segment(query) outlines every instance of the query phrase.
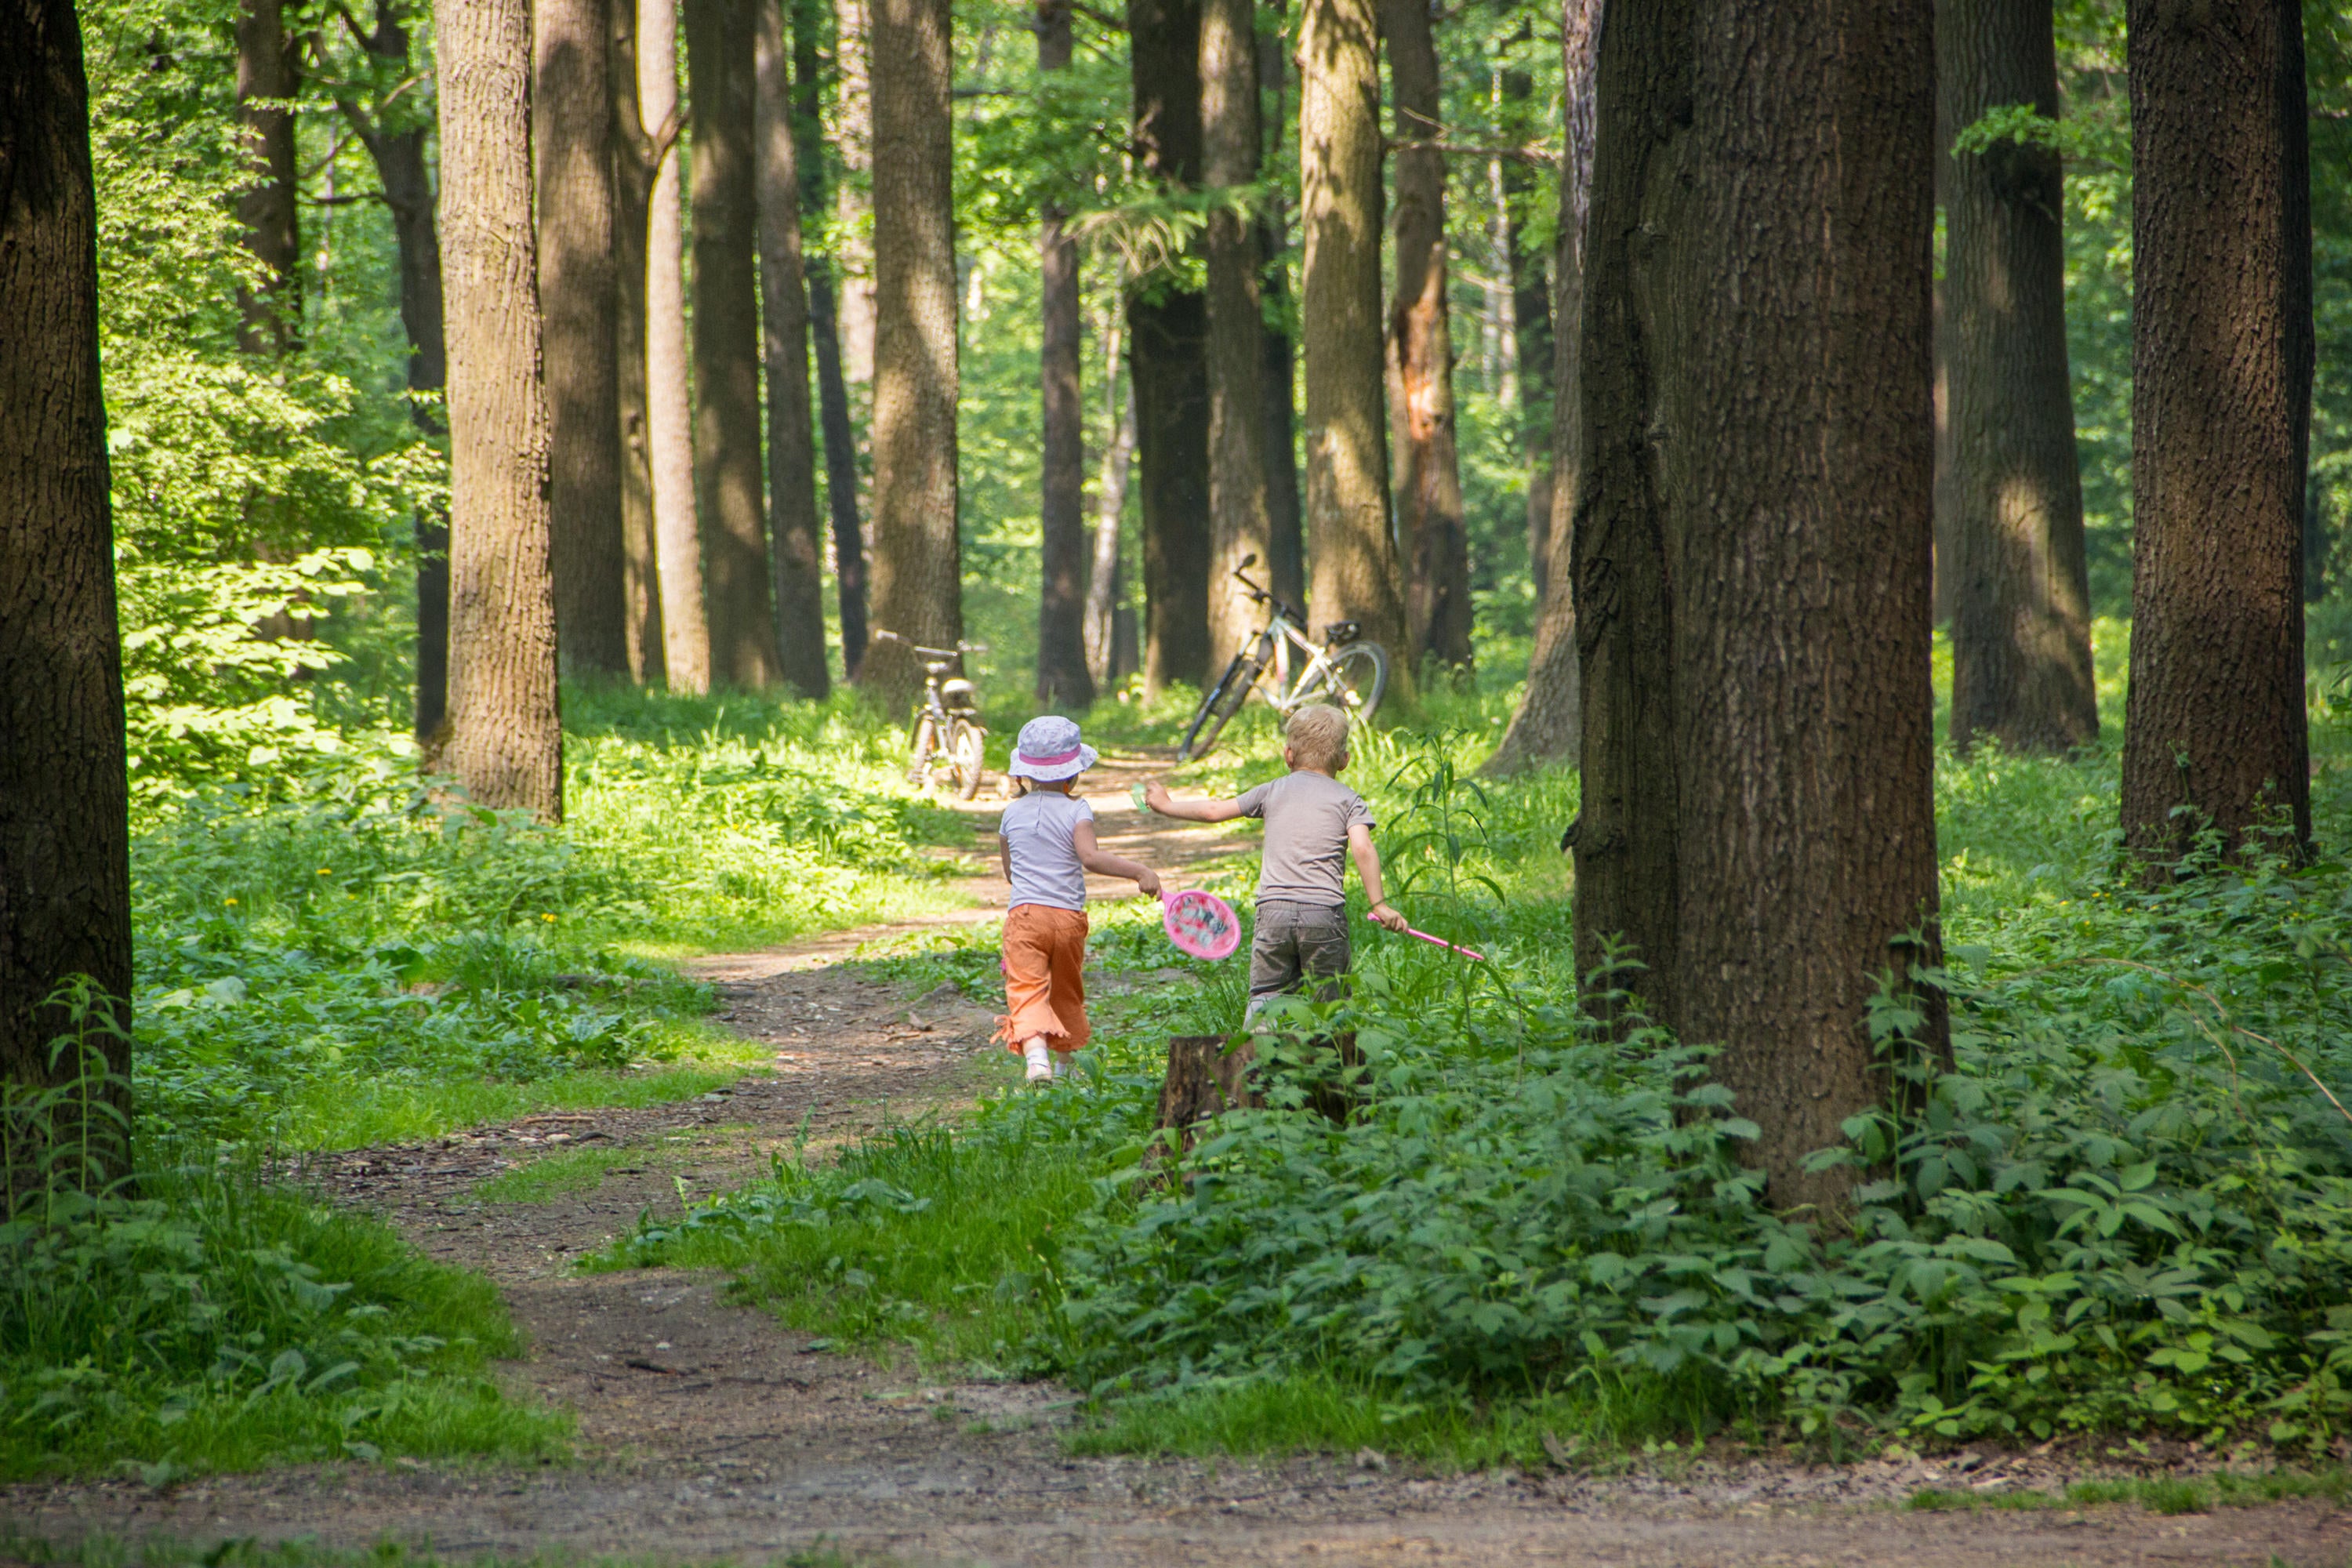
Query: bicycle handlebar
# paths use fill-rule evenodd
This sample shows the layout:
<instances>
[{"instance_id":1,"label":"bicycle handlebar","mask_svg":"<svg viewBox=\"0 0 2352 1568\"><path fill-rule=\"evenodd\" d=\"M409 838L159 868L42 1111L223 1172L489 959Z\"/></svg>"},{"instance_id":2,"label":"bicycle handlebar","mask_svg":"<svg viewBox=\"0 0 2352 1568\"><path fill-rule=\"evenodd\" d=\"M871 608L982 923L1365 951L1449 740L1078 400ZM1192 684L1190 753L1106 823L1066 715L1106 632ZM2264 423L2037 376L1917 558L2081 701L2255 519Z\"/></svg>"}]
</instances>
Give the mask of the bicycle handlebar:
<instances>
[{"instance_id":1,"label":"bicycle handlebar","mask_svg":"<svg viewBox=\"0 0 2352 1568\"><path fill-rule=\"evenodd\" d=\"M952 659L966 654L989 652L989 645L960 641L954 648L935 648L915 644L909 639L897 633L877 628L871 634L874 640L900 643L918 655L945 659Z\"/></svg>"},{"instance_id":2,"label":"bicycle handlebar","mask_svg":"<svg viewBox=\"0 0 2352 1568\"><path fill-rule=\"evenodd\" d=\"M1232 574L1248 592L1253 602L1258 604L1272 603L1277 610L1304 625L1304 613L1253 581L1243 568L1236 568Z\"/></svg>"}]
</instances>

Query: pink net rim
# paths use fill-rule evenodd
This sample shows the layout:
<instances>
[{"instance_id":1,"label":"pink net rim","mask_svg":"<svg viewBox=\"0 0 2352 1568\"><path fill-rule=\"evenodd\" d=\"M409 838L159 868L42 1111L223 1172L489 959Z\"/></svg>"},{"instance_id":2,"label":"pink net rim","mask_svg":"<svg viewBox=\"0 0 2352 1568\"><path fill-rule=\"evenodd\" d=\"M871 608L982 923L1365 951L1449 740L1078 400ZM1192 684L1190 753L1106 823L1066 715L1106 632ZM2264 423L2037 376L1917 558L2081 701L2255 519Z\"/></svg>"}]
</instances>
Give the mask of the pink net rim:
<instances>
[{"instance_id":1,"label":"pink net rim","mask_svg":"<svg viewBox=\"0 0 2352 1568\"><path fill-rule=\"evenodd\" d=\"M1241 934L1239 922L1231 907L1221 899L1200 889L1188 889L1163 896L1163 928L1171 942L1189 955L1214 962L1230 956L1238 947ZM1188 907L1202 912L1216 922L1220 934L1205 942L1186 931L1181 912Z\"/></svg>"}]
</instances>

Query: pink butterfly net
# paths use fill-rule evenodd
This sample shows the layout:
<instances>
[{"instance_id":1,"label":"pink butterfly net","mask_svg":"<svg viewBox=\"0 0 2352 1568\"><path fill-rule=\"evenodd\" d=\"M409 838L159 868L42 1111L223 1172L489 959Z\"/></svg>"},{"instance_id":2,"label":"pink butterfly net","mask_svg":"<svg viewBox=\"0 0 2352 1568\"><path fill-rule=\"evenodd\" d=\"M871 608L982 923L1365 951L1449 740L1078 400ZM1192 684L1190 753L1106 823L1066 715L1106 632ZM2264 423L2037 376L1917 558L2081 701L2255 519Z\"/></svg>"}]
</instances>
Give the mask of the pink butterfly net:
<instances>
[{"instance_id":1,"label":"pink butterfly net","mask_svg":"<svg viewBox=\"0 0 2352 1568\"><path fill-rule=\"evenodd\" d=\"M1219 898L1200 889L1163 892L1163 928L1170 940L1183 952L1200 959L1218 962L1235 952L1241 938L1241 925L1233 909Z\"/></svg>"}]
</instances>

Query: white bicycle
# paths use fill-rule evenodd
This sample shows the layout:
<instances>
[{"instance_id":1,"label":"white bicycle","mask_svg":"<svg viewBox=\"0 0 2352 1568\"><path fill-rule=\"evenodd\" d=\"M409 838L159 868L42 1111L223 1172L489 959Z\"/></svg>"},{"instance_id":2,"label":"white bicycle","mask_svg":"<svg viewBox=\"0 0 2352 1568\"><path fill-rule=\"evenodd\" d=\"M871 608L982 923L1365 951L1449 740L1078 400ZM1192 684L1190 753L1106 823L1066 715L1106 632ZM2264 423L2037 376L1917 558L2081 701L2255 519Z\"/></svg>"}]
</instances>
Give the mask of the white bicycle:
<instances>
[{"instance_id":1,"label":"white bicycle","mask_svg":"<svg viewBox=\"0 0 2352 1568\"><path fill-rule=\"evenodd\" d=\"M1348 620L1326 626L1320 646L1307 636L1304 613L1280 599L1245 575L1257 558L1251 553L1233 574L1251 600L1267 610L1266 625L1236 654L1217 684L1204 697L1179 748L1176 759L1181 763L1206 753L1254 689L1284 716L1307 704L1320 701L1341 707L1355 721L1369 720L1381 704L1389 678L1389 655L1379 643L1360 639L1360 624Z\"/></svg>"}]
</instances>

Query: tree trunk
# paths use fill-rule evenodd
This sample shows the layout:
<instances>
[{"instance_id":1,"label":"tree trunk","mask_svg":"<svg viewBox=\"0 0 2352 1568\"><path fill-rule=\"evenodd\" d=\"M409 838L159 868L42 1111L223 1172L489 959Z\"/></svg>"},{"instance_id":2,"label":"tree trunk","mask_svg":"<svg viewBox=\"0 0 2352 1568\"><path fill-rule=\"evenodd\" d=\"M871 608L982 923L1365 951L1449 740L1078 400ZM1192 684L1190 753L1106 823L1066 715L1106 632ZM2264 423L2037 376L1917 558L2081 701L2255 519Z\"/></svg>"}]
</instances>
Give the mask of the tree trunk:
<instances>
[{"instance_id":1,"label":"tree trunk","mask_svg":"<svg viewBox=\"0 0 2352 1568\"><path fill-rule=\"evenodd\" d=\"M1082 710L1094 700L1095 689L1086 656L1085 627L1087 548L1085 523L1080 263L1076 242L1064 228L1060 210L1048 208L1040 229L1042 342L1040 366L1043 438L1041 474L1042 574L1034 694L1040 704ZM1036 25L1039 68L1045 71L1067 70L1073 52L1070 0L1037 0Z\"/></svg>"},{"instance_id":2,"label":"tree trunk","mask_svg":"<svg viewBox=\"0 0 2352 1568\"><path fill-rule=\"evenodd\" d=\"M1255 605L1238 592L1231 574L1247 559L1267 562L1272 550L1265 324L1260 292L1260 227L1234 205L1212 207L1207 226L1210 563L1206 591L1211 671L1255 634L1258 625ZM1258 54L1253 0L1202 0L1200 49L1204 183L1212 193L1249 187L1257 179L1261 151Z\"/></svg>"},{"instance_id":3,"label":"tree trunk","mask_svg":"<svg viewBox=\"0 0 2352 1568\"><path fill-rule=\"evenodd\" d=\"M436 0L436 19L451 445L451 732L445 761L476 802L494 808L525 808L551 822L562 816L562 759L549 498L550 424L543 388L533 231L530 103L532 35L529 0Z\"/></svg>"},{"instance_id":4,"label":"tree trunk","mask_svg":"<svg viewBox=\"0 0 2352 1568\"><path fill-rule=\"evenodd\" d=\"M105 1098L128 1113L132 958L124 715L98 326L95 193L89 135L89 94L75 8L65 0L9 0L0 6L0 1082L43 1087L79 1075L72 1053L53 1060L50 1044L70 1026L65 1012L47 1000L70 976L86 976L104 996L94 1038L114 1079ZM121 1173L118 1161L79 1174L102 1178Z\"/></svg>"},{"instance_id":5,"label":"tree trunk","mask_svg":"<svg viewBox=\"0 0 2352 1568\"><path fill-rule=\"evenodd\" d=\"M1306 594L1300 485L1297 457L1296 406L1296 344L1288 326L1293 318L1287 258L1287 216L1279 182L1273 182L1265 195L1258 234L1264 311L1262 410L1266 422L1265 454L1269 546L1266 566L1270 590L1289 605L1303 605ZM1258 37L1259 91L1272 98L1273 112L1262 132L1269 141L1279 143L1289 133L1285 105L1288 41L1273 30ZM1273 8L1278 17L1284 9L1278 0ZM1271 154L1261 151L1261 168Z\"/></svg>"},{"instance_id":6,"label":"tree trunk","mask_svg":"<svg viewBox=\"0 0 2352 1568\"><path fill-rule=\"evenodd\" d=\"M2128 11L2134 153L2134 617L2123 768L2122 824L2131 848L2162 873L2209 824L2231 853L2265 829L2276 846L2299 854L2311 838L2300 542L2314 353L2307 132L2301 14L2292 0L2225 0L2193 7L2132 0Z\"/></svg>"},{"instance_id":7,"label":"tree trunk","mask_svg":"<svg viewBox=\"0 0 2352 1568\"><path fill-rule=\"evenodd\" d=\"M1583 442L1582 327L1595 147L1598 58L1603 0L1574 0L1563 9L1563 110L1567 151L1561 168L1551 296L1549 311L1520 306L1522 395L1537 375L1528 363L1527 321L1531 315L1547 316L1549 457L1542 470L1548 513L1539 534L1535 526L1531 482L1530 547L1542 565L1532 648L1525 689L1503 740L1481 771L1495 775L1574 758L1580 749L1584 708L1572 566L1573 521L1586 467ZM1588 974L1600 953L1579 949L1579 974Z\"/></svg>"},{"instance_id":8,"label":"tree trunk","mask_svg":"<svg viewBox=\"0 0 2352 1568\"><path fill-rule=\"evenodd\" d=\"M564 669L583 674L618 675L628 668L624 616L625 560L621 517L615 339L618 279L614 246L614 145L608 59L613 0L535 0L532 109L540 275L551 448L550 475L559 655Z\"/></svg>"},{"instance_id":9,"label":"tree trunk","mask_svg":"<svg viewBox=\"0 0 2352 1568\"><path fill-rule=\"evenodd\" d=\"M1411 663L1432 659L1445 668L1465 668L1472 658L1467 541L1458 465L1447 289L1444 153L1429 147L1404 147L1395 151L1395 295L1389 328L1402 406L1394 410L1401 451L1397 533L1405 554ZM1399 142L1429 141L1439 135L1442 103L1439 70L1427 0L1381 0Z\"/></svg>"},{"instance_id":10,"label":"tree trunk","mask_svg":"<svg viewBox=\"0 0 2352 1568\"><path fill-rule=\"evenodd\" d=\"M676 0L637 0L637 92L642 129L655 140L654 174L647 207L646 282L646 450L652 502L666 679L670 690L699 694L709 690L712 677L711 641L705 603L702 546L696 518L695 468L685 300L684 240L678 135L682 121L677 85Z\"/></svg>"},{"instance_id":11,"label":"tree trunk","mask_svg":"<svg viewBox=\"0 0 2352 1568\"><path fill-rule=\"evenodd\" d=\"M803 261L800 185L791 67L784 32L783 0L755 0L758 194L762 331L767 388L770 532L781 678L805 698L824 699L830 688L823 610L822 528L817 508L808 351L809 315Z\"/></svg>"},{"instance_id":12,"label":"tree trunk","mask_svg":"<svg viewBox=\"0 0 2352 1568\"><path fill-rule=\"evenodd\" d=\"M834 0L837 81L835 97L835 128L832 140L845 173L835 190L834 273L840 339L847 381L866 385L873 381L877 334L875 257L871 241L874 135L869 0Z\"/></svg>"},{"instance_id":13,"label":"tree trunk","mask_svg":"<svg viewBox=\"0 0 2352 1568\"><path fill-rule=\"evenodd\" d=\"M1929 400L1933 47L1929 0L1824 0L1796 12L1759 0L1706 7L1670 1L1612 15L1603 39L1584 345L1587 476L1576 519L1574 579L1586 655L1585 814L1577 834L1579 958L1620 931L1640 942L1655 1013L1687 1040L1721 1043L1713 1071L1762 1132L1748 1148L1776 1205L1844 1206L1852 1172L1806 1173L1805 1156L1841 1141L1843 1119L1885 1102L1885 1082L1866 1024L1879 976L1938 959L1928 669L1933 463ZM1948 1051L1942 1010L1927 992L1920 1050Z\"/></svg>"},{"instance_id":14,"label":"tree trunk","mask_svg":"<svg viewBox=\"0 0 2352 1568\"><path fill-rule=\"evenodd\" d=\"M961 636L957 424L959 338L951 202L951 8L947 0L877 0L870 16L876 280L876 341L873 422L875 518L873 614L877 627L931 647L952 647ZM858 680L894 710L913 700L921 688L921 671L905 644L877 641L868 647Z\"/></svg>"},{"instance_id":15,"label":"tree trunk","mask_svg":"<svg viewBox=\"0 0 2352 1568\"><path fill-rule=\"evenodd\" d=\"M1119 603L1120 538L1132 459L1137 439L1135 406L1131 387L1122 377L1119 320L1114 313L1108 334L1107 376L1113 437L1102 460L1085 622L1088 668L1099 689L1117 679L1116 615Z\"/></svg>"},{"instance_id":16,"label":"tree trunk","mask_svg":"<svg viewBox=\"0 0 2352 1568\"><path fill-rule=\"evenodd\" d=\"M1944 301L1948 352L1943 364L1954 467L1951 576L1954 674L1950 739L1961 750L1985 733L2012 751L2058 752L2095 741L2099 724L2092 665L2083 510L2065 339L2063 169L2055 151L2007 141L1982 153L1955 156L1948 186ZM2000 105L2029 104L2049 117L2058 110L2051 0L1940 0L1937 36L1940 120L1965 127Z\"/></svg>"},{"instance_id":17,"label":"tree trunk","mask_svg":"<svg viewBox=\"0 0 2352 1568\"><path fill-rule=\"evenodd\" d=\"M284 25L280 0L239 0L236 21L237 112L240 151L252 171L253 183L236 197L246 247L260 267L259 286L239 285L240 345L248 353L277 355L299 345L302 329L299 279L299 174L292 101L300 87L299 53Z\"/></svg>"},{"instance_id":18,"label":"tree trunk","mask_svg":"<svg viewBox=\"0 0 2352 1568\"><path fill-rule=\"evenodd\" d=\"M1527 475L1526 508L1528 566L1537 605L1543 605L1549 583L1554 437L1554 351L1552 281L1542 253L1530 241L1528 218L1538 201L1536 168L1523 160L1501 160L1506 257L1510 270L1514 355L1517 370L1520 436ZM1520 66L1502 70L1499 82L1508 138L1531 142L1538 138L1531 73ZM1562 97L1564 110L1583 115L1585 126L1576 195L1580 202L1590 177L1590 72L1580 79L1571 77ZM1589 4L1564 7L1564 18L1570 27L1590 26Z\"/></svg>"},{"instance_id":19,"label":"tree trunk","mask_svg":"<svg viewBox=\"0 0 2352 1568\"><path fill-rule=\"evenodd\" d=\"M614 0L609 7L614 37L609 76L614 106L616 405L621 525L624 554L624 632L628 671L634 680L663 685L666 675L647 395L647 241L652 195L662 145L642 120L638 87L637 8L635 0Z\"/></svg>"},{"instance_id":20,"label":"tree trunk","mask_svg":"<svg viewBox=\"0 0 2352 1568\"><path fill-rule=\"evenodd\" d=\"M1353 619L1366 637L1402 654L1409 646L1398 559L1391 531L1383 404L1383 334L1381 304L1381 151L1376 17L1372 0L1306 0L1301 20L1301 213L1305 232L1302 301L1306 363L1307 525L1313 576L1310 610L1318 625ZM1391 692L1411 704L1412 659L1397 658L1392 668Z\"/></svg>"},{"instance_id":21,"label":"tree trunk","mask_svg":"<svg viewBox=\"0 0 2352 1568\"><path fill-rule=\"evenodd\" d=\"M816 351L820 418L826 474L827 504L831 520L845 677L855 681L867 640L866 600L867 565L858 503L859 483L856 444L842 363L834 270L827 256L808 258L806 270L812 331ZM805 222L822 226L828 211L825 154L820 113L819 0L794 0L794 134L799 147Z\"/></svg>"},{"instance_id":22,"label":"tree trunk","mask_svg":"<svg viewBox=\"0 0 2352 1568\"><path fill-rule=\"evenodd\" d=\"M692 339L695 496L702 539L712 679L730 688L762 691L781 677L761 495L757 275L757 199L752 144L755 107L752 8L757 0L685 0L692 162Z\"/></svg>"},{"instance_id":23,"label":"tree trunk","mask_svg":"<svg viewBox=\"0 0 2352 1568\"><path fill-rule=\"evenodd\" d=\"M1211 567L1208 325L1204 295L1181 288L1171 270L1133 279L1129 305L1129 354L1137 413L1145 625L1144 668L1147 689L1156 691L1174 682L1202 683L1210 668L1209 610ZM1202 177L1201 0L1130 0L1128 9L1138 174L1172 193L1193 192Z\"/></svg>"},{"instance_id":24,"label":"tree trunk","mask_svg":"<svg viewBox=\"0 0 2352 1568\"><path fill-rule=\"evenodd\" d=\"M441 437L446 426L435 407L445 387L446 363L436 195L425 153L428 127L422 120L385 123L383 106L363 106L352 98L338 98L339 108L369 153L392 221L404 331L410 347L405 366L411 423L426 437ZM438 508L420 512L416 521L416 647L415 733L435 750L446 717L448 603L447 518ZM410 56L404 6L396 0L384 0L376 7L373 30L359 39L366 51L386 64L391 79L406 79Z\"/></svg>"}]
</instances>

